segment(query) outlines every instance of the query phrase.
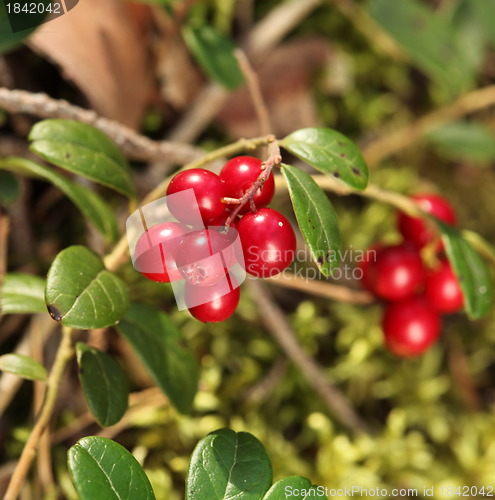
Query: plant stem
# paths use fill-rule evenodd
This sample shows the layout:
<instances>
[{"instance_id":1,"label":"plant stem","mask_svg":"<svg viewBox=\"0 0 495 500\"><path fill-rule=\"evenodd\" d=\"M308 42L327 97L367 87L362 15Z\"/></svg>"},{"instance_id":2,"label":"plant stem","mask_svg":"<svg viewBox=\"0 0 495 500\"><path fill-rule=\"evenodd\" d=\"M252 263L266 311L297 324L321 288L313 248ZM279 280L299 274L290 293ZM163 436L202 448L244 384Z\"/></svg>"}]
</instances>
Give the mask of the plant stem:
<instances>
[{"instance_id":1,"label":"plant stem","mask_svg":"<svg viewBox=\"0 0 495 500\"><path fill-rule=\"evenodd\" d=\"M12 476L3 500L16 500L20 491L31 464L35 456L40 439L48 425L53 412L62 377L68 364L74 353L72 338L73 330L64 328L61 342L58 349L54 363L52 367L48 381L43 404L34 426L24 447L22 453Z\"/></svg>"}]
</instances>

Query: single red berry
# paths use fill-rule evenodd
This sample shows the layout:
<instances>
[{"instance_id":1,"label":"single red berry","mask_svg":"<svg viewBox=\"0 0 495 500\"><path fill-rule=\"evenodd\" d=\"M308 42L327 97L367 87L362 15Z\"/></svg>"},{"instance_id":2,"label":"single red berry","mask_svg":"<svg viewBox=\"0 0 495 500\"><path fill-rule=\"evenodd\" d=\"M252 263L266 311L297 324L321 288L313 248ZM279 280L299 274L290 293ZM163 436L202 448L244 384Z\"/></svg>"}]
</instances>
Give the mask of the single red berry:
<instances>
[{"instance_id":1,"label":"single red berry","mask_svg":"<svg viewBox=\"0 0 495 500\"><path fill-rule=\"evenodd\" d=\"M444 259L437 268L427 273L425 289L425 296L434 309L441 313L454 313L460 310L463 306L464 300L462 290L449 262Z\"/></svg>"},{"instance_id":2,"label":"single red berry","mask_svg":"<svg viewBox=\"0 0 495 500\"><path fill-rule=\"evenodd\" d=\"M200 286L209 286L214 284L224 277L227 269L231 268L235 259L234 252L230 246L232 242L233 234L235 230L226 234L213 230L206 229L198 231L194 231L185 236L178 246L176 260L177 266L183 278L190 284Z\"/></svg>"},{"instance_id":3,"label":"single red berry","mask_svg":"<svg viewBox=\"0 0 495 500\"><path fill-rule=\"evenodd\" d=\"M246 191L250 188L262 173L262 163L258 158L247 156L239 156L228 161L224 166L219 174L226 187L227 197L236 198L241 198ZM270 173L261 190L257 191L253 198L256 207L260 208L268 205L272 199L275 191L275 185L273 173ZM240 211L241 215L250 211L250 204L246 203Z\"/></svg>"},{"instance_id":4,"label":"single red berry","mask_svg":"<svg viewBox=\"0 0 495 500\"><path fill-rule=\"evenodd\" d=\"M387 348L395 355L406 357L419 355L425 352L439 337L441 326L441 321L440 317L423 297L414 297L407 300L387 305L384 315L382 325Z\"/></svg>"},{"instance_id":5,"label":"single red berry","mask_svg":"<svg viewBox=\"0 0 495 500\"><path fill-rule=\"evenodd\" d=\"M153 226L144 232L139 238L135 248L134 259L135 268L142 274L149 279L159 282L169 282L178 280L182 278L175 261L178 246L189 230L188 227L183 224L175 222L165 222Z\"/></svg>"},{"instance_id":6,"label":"single red berry","mask_svg":"<svg viewBox=\"0 0 495 500\"><path fill-rule=\"evenodd\" d=\"M240 296L240 287L232 288L229 279L227 284L227 280L222 280L222 282L206 287L199 287L186 283L185 292L185 301L186 305L193 304L189 309L191 315L200 321L207 323L212 323L224 321L230 317L234 312L239 302ZM226 293L225 284L230 290Z\"/></svg>"},{"instance_id":7,"label":"single red berry","mask_svg":"<svg viewBox=\"0 0 495 500\"><path fill-rule=\"evenodd\" d=\"M383 249L383 245L380 243L376 243L366 250L364 254L361 262L359 262L358 266L361 271L361 277L357 276L361 281L363 286L368 290L374 293L373 284L371 280L372 275L371 272L371 267L375 265L378 253Z\"/></svg>"},{"instance_id":8,"label":"single red berry","mask_svg":"<svg viewBox=\"0 0 495 500\"><path fill-rule=\"evenodd\" d=\"M254 213L249 213L242 217L237 226L243 251L246 271L253 276L262 277L273 276L281 272L291 264L295 256L296 246L296 239L295 234L288 220L280 213L270 208L263 208Z\"/></svg>"},{"instance_id":9,"label":"single red berry","mask_svg":"<svg viewBox=\"0 0 495 500\"><path fill-rule=\"evenodd\" d=\"M367 268L363 270L363 282L374 294L383 299L394 301L399 301L411 297L424 285L425 273L424 267L421 259L418 253L415 249L403 244L399 245L384 247L376 251L376 260L369 263Z\"/></svg>"},{"instance_id":10,"label":"single red berry","mask_svg":"<svg viewBox=\"0 0 495 500\"><path fill-rule=\"evenodd\" d=\"M429 227L423 218L417 218L409 216L402 212L399 212L397 222L399 230L405 240L411 243L418 248L422 248L434 239L435 235ZM434 216L443 222L452 225L456 225L456 217L454 209L448 200L438 195L429 194L423 195L414 195L412 198L422 210Z\"/></svg>"},{"instance_id":11,"label":"single red berry","mask_svg":"<svg viewBox=\"0 0 495 500\"><path fill-rule=\"evenodd\" d=\"M193 189L203 222L207 224L224 213L225 205L221 200L226 196L225 185L217 174L207 170L206 169L192 169L181 172L174 176L167 189L167 196L189 189ZM198 226L196 211L192 210L190 205L179 198L174 197L167 199L167 204L170 211L178 221L185 223Z\"/></svg>"}]
</instances>

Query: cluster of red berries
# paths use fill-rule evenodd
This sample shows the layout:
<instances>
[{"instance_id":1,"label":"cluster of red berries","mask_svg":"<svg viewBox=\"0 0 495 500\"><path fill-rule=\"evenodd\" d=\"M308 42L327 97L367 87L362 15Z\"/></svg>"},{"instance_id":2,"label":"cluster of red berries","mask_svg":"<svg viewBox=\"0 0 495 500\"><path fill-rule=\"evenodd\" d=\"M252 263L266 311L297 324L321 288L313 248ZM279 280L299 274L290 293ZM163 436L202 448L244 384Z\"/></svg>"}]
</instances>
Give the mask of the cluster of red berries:
<instances>
[{"instance_id":1,"label":"cluster of red berries","mask_svg":"<svg viewBox=\"0 0 495 500\"><path fill-rule=\"evenodd\" d=\"M382 324L386 346L393 353L399 356L414 356L422 354L438 339L441 328L441 314L449 314L459 311L463 305L463 296L459 284L449 263L443 254L443 245L422 218L415 218L399 212L397 222L398 228L404 239L402 244L391 246L376 245L368 250L366 260L361 267L363 285L377 297L387 301ZM412 197L421 209L450 225L455 225L456 219L454 209L447 200L437 195L417 195ZM431 269L425 267L420 252L427 245L431 245L435 252L436 265Z\"/></svg>"},{"instance_id":2,"label":"cluster of red berries","mask_svg":"<svg viewBox=\"0 0 495 500\"><path fill-rule=\"evenodd\" d=\"M263 184L241 208L237 216L232 220L233 213L237 206L234 200L241 200L263 173L263 164L259 159L248 156L240 156L232 159L225 164L219 175L201 168L188 170L178 173L171 181L166 192L168 209L178 222L165 222L147 228L138 240L135 251L135 266L145 277L158 282L170 282L185 279L184 302L193 316L202 322L220 322L231 316L238 305L240 294L239 287L229 270L240 263L249 274L258 277L272 276L281 272L291 264L296 251L296 237L288 220L277 211L266 207L273 198L275 187L274 177L271 172ZM202 221L199 228L197 212L193 207L184 205L183 198L172 195L189 189L193 190ZM233 244L238 234L243 254L241 257ZM224 225L231 218L228 228Z\"/></svg>"}]
</instances>

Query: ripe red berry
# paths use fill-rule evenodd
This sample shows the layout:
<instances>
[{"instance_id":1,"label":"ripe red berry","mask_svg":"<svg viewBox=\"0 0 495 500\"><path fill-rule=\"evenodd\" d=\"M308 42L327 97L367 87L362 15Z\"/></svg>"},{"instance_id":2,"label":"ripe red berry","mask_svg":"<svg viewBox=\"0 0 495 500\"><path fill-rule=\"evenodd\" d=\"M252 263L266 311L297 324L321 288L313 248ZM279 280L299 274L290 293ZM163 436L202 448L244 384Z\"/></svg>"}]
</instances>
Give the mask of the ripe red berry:
<instances>
[{"instance_id":1,"label":"ripe red berry","mask_svg":"<svg viewBox=\"0 0 495 500\"><path fill-rule=\"evenodd\" d=\"M254 213L245 214L237 226L244 255L246 271L253 276L262 277L273 276L281 272L291 264L295 256L296 246L296 239L295 234L288 220L280 213L270 208L263 208Z\"/></svg>"},{"instance_id":2,"label":"ripe red berry","mask_svg":"<svg viewBox=\"0 0 495 500\"><path fill-rule=\"evenodd\" d=\"M193 189L203 222L207 224L224 213L225 205L222 200L226 195L225 186L219 176L212 172L207 170L198 168L184 171L179 173L173 178L168 187L166 192L167 196L189 189ZM179 198L174 197L167 199L168 208L175 218L181 222L197 226L196 211L192 210L190 205Z\"/></svg>"},{"instance_id":3,"label":"ripe red berry","mask_svg":"<svg viewBox=\"0 0 495 500\"><path fill-rule=\"evenodd\" d=\"M175 257L180 243L189 230L184 224L173 222L164 222L151 227L141 235L136 245L134 256L134 264L136 269L147 278L159 282L169 282L183 279L176 265Z\"/></svg>"},{"instance_id":4,"label":"ripe red berry","mask_svg":"<svg viewBox=\"0 0 495 500\"><path fill-rule=\"evenodd\" d=\"M448 261L444 259L437 268L429 272L426 277L425 296L434 309L441 313L454 313L460 310L463 306L463 295L457 279Z\"/></svg>"},{"instance_id":5,"label":"ripe red berry","mask_svg":"<svg viewBox=\"0 0 495 500\"><path fill-rule=\"evenodd\" d=\"M253 185L262 172L262 163L259 159L248 156L239 156L228 161L224 166L219 174L226 187L227 197L237 198L241 198L246 191ZM261 190L257 191L252 200L258 209L268 205L272 199L274 194L275 188L274 176L271 172ZM250 208L249 202L242 207L240 213L243 214L249 212Z\"/></svg>"},{"instance_id":6,"label":"ripe red berry","mask_svg":"<svg viewBox=\"0 0 495 500\"><path fill-rule=\"evenodd\" d=\"M405 240L411 243L418 248L422 248L427 244L432 241L435 235L427 225L424 219L420 218L411 217L399 211L398 216L398 228ZM421 209L434 216L447 224L456 225L456 217L454 209L448 200L438 195L430 194L424 195L416 195L411 197L418 205Z\"/></svg>"},{"instance_id":7,"label":"ripe red berry","mask_svg":"<svg viewBox=\"0 0 495 500\"><path fill-rule=\"evenodd\" d=\"M423 286L425 277L425 272L421 258L416 250L406 245L397 245L380 248L376 252L376 260L369 262L367 266L363 269L363 282L374 294L381 298L392 301L399 301L411 297Z\"/></svg>"},{"instance_id":8,"label":"ripe red berry","mask_svg":"<svg viewBox=\"0 0 495 500\"><path fill-rule=\"evenodd\" d=\"M441 320L439 316L423 297L414 297L404 301L390 304L386 307L382 325L387 348L394 354L405 357L416 356L423 353L437 340L440 333L441 325Z\"/></svg>"},{"instance_id":9,"label":"ripe red berry","mask_svg":"<svg viewBox=\"0 0 495 500\"><path fill-rule=\"evenodd\" d=\"M183 278L190 284L200 286L209 286L214 284L226 275L226 269L232 267L235 259L233 250L230 247L232 236L231 232L224 234L214 230L205 229L198 231L194 231L185 236L178 246L176 260L177 266Z\"/></svg>"},{"instance_id":10,"label":"ripe red berry","mask_svg":"<svg viewBox=\"0 0 495 500\"><path fill-rule=\"evenodd\" d=\"M234 312L239 302L240 296L240 287L232 288L229 281L230 290L225 294L225 289L220 287L219 283L206 287L199 287L186 283L185 292L185 304L197 304L188 308L193 317L205 323L211 322L211 323L224 321L230 317ZM222 286L227 285L222 279Z\"/></svg>"}]
</instances>

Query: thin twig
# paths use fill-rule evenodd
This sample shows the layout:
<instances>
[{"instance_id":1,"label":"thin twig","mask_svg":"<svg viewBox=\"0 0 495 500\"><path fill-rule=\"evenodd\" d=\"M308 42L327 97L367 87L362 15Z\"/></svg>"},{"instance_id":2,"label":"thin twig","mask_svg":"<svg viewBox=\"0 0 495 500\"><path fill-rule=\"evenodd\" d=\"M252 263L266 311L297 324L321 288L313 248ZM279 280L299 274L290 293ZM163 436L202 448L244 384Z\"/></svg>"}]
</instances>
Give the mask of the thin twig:
<instances>
[{"instance_id":1,"label":"thin twig","mask_svg":"<svg viewBox=\"0 0 495 500\"><path fill-rule=\"evenodd\" d=\"M43 118L59 118L76 120L93 126L109 136L130 159L144 161L166 161L171 164L182 164L193 160L202 155L202 151L188 144L166 141L157 142L139 134L127 127L119 123L100 116L92 110L84 109L71 104L64 100L56 100L43 93L32 93L20 90L11 90L0 86L0 107L12 113L24 113Z\"/></svg>"},{"instance_id":2,"label":"thin twig","mask_svg":"<svg viewBox=\"0 0 495 500\"><path fill-rule=\"evenodd\" d=\"M247 285L260 311L260 315L272 335L286 354L298 368L335 418L344 426L353 431L366 431L368 426L355 411L346 397L333 385L328 381L328 377L316 361L306 354L299 344L286 316L279 307L272 299L264 284L259 281L249 279Z\"/></svg>"},{"instance_id":3,"label":"thin twig","mask_svg":"<svg viewBox=\"0 0 495 500\"><path fill-rule=\"evenodd\" d=\"M363 155L370 167L376 166L382 162L387 158L413 145L427 133L443 124L489 107L495 105L495 85L491 85L484 88L478 89L464 95L451 104L427 114L414 122L396 131L390 131L385 133L363 149Z\"/></svg>"},{"instance_id":4,"label":"thin twig","mask_svg":"<svg viewBox=\"0 0 495 500\"><path fill-rule=\"evenodd\" d=\"M368 292L360 290L355 290L346 286L329 283L313 279L307 279L299 277L293 274L291 276L284 273L284 277L279 280L277 275L269 279L269 283L291 289L296 290L326 298L354 304L371 304L375 302L374 297Z\"/></svg>"},{"instance_id":5,"label":"thin twig","mask_svg":"<svg viewBox=\"0 0 495 500\"><path fill-rule=\"evenodd\" d=\"M251 65L247 56L241 49L236 49L235 55L242 73L244 75L249 92L260 126L260 135L266 135L272 133L269 114L262 93L258 77Z\"/></svg>"},{"instance_id":6,"label":"thin twig","mask_svg":"<svg viewBox=\"0 0 495 500\"><path fill-rule=\"evenodd\" d=\"M58 349L53 366L50 372L43 406L34 426L24 447L7 489L4 500L16 500L18 496L37 450L41 438L48 425L53 412L62 377L68 364L74 353L72 342L72 330L68 330L64 329L61 342Z\"/></svg>"}]
</instances>

